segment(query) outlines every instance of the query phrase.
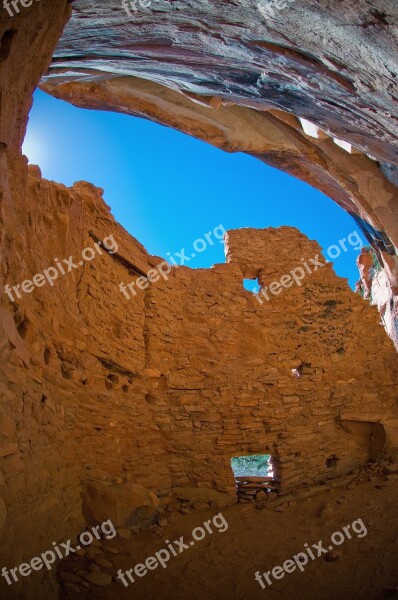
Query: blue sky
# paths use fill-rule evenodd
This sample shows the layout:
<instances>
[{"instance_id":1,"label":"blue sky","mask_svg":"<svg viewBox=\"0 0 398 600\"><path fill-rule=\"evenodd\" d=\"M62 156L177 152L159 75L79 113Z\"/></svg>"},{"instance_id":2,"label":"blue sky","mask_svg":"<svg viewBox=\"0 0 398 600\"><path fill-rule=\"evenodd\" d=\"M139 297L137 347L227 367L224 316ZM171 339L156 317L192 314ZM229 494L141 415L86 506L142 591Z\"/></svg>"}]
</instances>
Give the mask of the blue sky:
<instances>
[{"instance_id":1,"label":"blue sky","mask_svg":"<svg viewBox=\"0 0 398 600\"><path fill-rule=\"evenodd\" d=\"M104 199L109 204L116 219L153 254L167 258L169 254L174 255L183 248L191 249L194 241L221 224L227 229L244 227L295 226L326 249L357 229L353 220L330 199L308 185L245 154L229 154L179 132L139 118L108 112L93 111L77 108L37 90L30 116L24 150L31 163L40 165L44 177L70 186L77 180L86 180L104 189ZM352 287L358 278L355 260L358 253L351 246L335 262L335 270L340 276L348 278ZM191 268L207 267L225 260L222 244L218 243L199 254L188 263Z\"/></svg>"}]
</instances>

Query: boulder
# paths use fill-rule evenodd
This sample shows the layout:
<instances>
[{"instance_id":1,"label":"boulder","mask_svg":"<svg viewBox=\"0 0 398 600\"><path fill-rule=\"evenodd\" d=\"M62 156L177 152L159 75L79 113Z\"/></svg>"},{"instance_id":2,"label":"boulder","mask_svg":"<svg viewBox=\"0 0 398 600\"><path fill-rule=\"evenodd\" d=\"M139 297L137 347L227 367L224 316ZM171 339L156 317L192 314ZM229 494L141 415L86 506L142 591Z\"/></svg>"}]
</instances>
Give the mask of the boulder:
<instances>
[{"instance_id":1,"label":"boulder","mask_svg":"<svg viewBox=\"0 0 398 600\"><path fill-rule=\"evenodd\" d=\"M142 486L129 482L117 485L107 486L101 482L89 482L84 488L82 496L83 498L83 514L88 525L94 525L103 523L110 519L115 528L146 527L156 522L159 516L159 499L151 492Z\"/></svg>"}]
</instances>

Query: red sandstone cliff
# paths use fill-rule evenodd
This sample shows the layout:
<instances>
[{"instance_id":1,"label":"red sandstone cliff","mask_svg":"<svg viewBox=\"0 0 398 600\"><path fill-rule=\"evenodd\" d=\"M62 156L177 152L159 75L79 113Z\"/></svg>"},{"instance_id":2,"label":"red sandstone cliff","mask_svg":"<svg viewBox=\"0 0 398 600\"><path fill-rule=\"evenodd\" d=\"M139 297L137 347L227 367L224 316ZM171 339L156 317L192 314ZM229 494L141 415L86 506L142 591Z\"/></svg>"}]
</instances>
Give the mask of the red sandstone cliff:
<instances>
[{"instance_id":1,"label":"red sandstone cliff","mask_svg":"<svg viewBox=\"0 0 398 600\"><path fill-rule=\"evenodd\" d=\"M384 253L376 252L370 248L364 248L358 258L357 263L360 275L360 279L357 285L357 289L365 299L369 300L371 304L377 306L384 326L389 336L390 336L398 351L398 281L395 270L389 268L392 259Z\"/></svg>"}]
</instances>

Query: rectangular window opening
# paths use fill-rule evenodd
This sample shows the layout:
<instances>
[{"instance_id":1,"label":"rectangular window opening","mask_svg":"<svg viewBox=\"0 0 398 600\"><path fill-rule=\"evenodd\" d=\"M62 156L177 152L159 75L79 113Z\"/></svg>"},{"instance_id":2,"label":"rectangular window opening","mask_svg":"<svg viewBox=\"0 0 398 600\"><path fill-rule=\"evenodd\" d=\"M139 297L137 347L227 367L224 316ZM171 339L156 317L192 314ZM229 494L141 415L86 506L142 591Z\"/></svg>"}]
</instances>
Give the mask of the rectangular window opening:
<instances>
[{"instance_id":1,"label":"rectangular window opening","mask_svg":"<svg viewBox=\"0 0 398 600\"><path fill-rule=\"evenodd\" d=\"M231 457L231 466L234 474L238 499L240 503L253 502L258 498L263 500L267 500L277 495L277 490L272 463L272 456L268 454L264 455L250 455L235 457ZM262 492L261 496L258 495Z\"/></svg>"}]
</instances>

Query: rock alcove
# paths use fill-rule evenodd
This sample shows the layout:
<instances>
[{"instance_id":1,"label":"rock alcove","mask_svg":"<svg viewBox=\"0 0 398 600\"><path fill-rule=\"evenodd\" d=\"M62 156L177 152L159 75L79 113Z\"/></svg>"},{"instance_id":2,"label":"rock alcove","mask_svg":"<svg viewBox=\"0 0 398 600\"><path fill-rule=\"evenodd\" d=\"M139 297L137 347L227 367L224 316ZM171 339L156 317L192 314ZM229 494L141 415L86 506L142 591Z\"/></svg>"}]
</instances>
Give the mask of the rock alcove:
<instances>
[{"instance_id":1,"label":"rock alcove","mask_svg":"<svg viewBox=\"0 0 398 600\"><path fill-rule=\"evenodd\" d=\"M161 512L178 500L181 511L224 509L232 511L236 487L229 460L234 456L271 453L276 467L274 485L284 507L304 496L332 490L349 476L380 484L387 517L394 514L388 485L395 485L398 366L394 345L380 325L377 310L347 288L327 264L303 284L276 298L270 311L241 286L244 278L258 277L260 284L290 272L303 255L317 256L320 247L293 228L229 231L226 240L227 264L194 273L184 267L140 291L131 303L111 292L126 275L143 276L161 264L115 222L97 187L82 181L70 188L42 179L39 168L27 166L21 149L33 92L37 86L76 105L140 115L189 133L228 151L244 151L319 188L355 217L382 267L376 279L365 256L360 262L364 290L384 289L379 305L396 341L398 219L397 215L396 10L390 1L348 0L344 2L297 0L265 18L261 1L154 1L130 21L117 1L94 7L88 0L14 2L12 15L3 7L0 24L0 128L1 284L32 280L56 256L77 256L83 248L99 246L99 258L59 281L13 299L1 297L0 523L2 564L12 568L40 555L56 541L70 539L102 514L100 498L112 503L121 538L135 524L125 512L125 492L152 511L145 524L164 522ZM95 597L114 572L93 552L83 560L96 560L98 569L83 565L80 585L68 577L59 590L54 568L21 577L10 586L1 581L3 598L56 598L61 595ZM234 581L240 590L256 586L253 597L263 591L254 580L255 564ZM316 584L302 580L309 597L316 597L323 585L321 575ZM332 583L347 596L348 571ZM381 522L374 543L388 538L387 524ZM350 506L366 511L352 486ZM357 581L351 597L370 597ZM164 598L178 597L178 591L165 584ZM294 518L287 516L279 527L294 528ZM113 235L120 242L117 253L107 244ZM230 512L229 536L234 536L235 512ZM82 509L82 497L100 511ZM120 597L113 583L106 598ZM385 556L386 579L393 570Z\"/></svg>"}]
</instances>

